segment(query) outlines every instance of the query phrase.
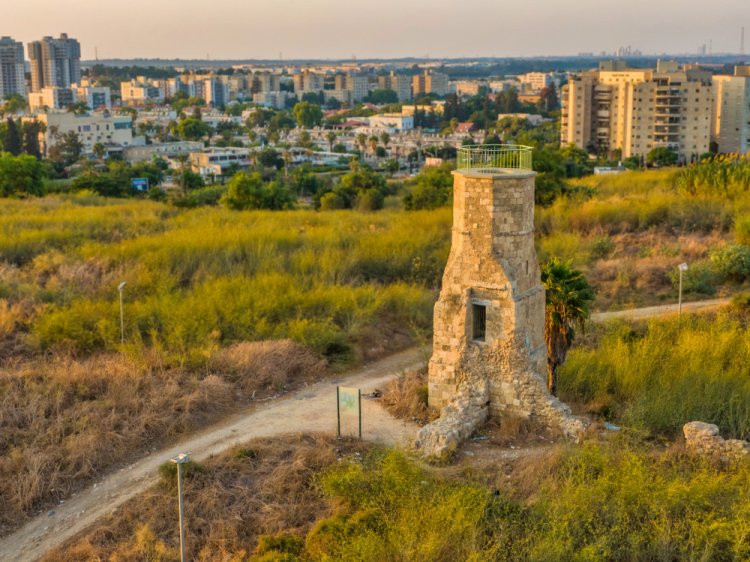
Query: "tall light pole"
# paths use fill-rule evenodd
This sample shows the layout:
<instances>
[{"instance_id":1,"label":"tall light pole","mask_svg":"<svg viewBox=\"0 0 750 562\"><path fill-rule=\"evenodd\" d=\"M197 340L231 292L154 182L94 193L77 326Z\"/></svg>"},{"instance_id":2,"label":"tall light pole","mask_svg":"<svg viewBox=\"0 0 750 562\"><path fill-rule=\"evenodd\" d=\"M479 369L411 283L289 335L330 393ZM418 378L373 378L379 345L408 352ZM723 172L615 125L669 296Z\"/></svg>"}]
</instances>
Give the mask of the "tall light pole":
<instances>
[{"instance_id":1,"label":"tall light pole","mask_svg":"<svg viewBox=\"0 0 750 562\"><path fill-rule=\"evenodd\" d=\"M181 558L181 562L186 562L185 552L184 527L184 512L183 505L182 482L182 465L189 462L189 453L181 453L170 460L177 465L178 494L179 510L180 545Z\"/></svg>"},{"instance_id":2,"label":"tall light pole","mask_svg":"<svg viewBox=\"0 0 750 562\"><path fill-rule=\"evenodd\" d=\"M121 336L121 343L125 344L124 329L124 320L123 297L123 290L127 283L124 281L118 285L119 298L120 312Z\"/></svg>"},{"instance_id":3,"label":"tall light pole","mask_svg":"<svg viewBox=\"0 0 750 562\"><path fill-rule=\"evenodd\" d=\"M679 275L679 285L678 308L678 323L681 319L682 299L683 277L683 272L688 271L688 264L684 262L678 265Z\"/></svg>"}]
</instances>

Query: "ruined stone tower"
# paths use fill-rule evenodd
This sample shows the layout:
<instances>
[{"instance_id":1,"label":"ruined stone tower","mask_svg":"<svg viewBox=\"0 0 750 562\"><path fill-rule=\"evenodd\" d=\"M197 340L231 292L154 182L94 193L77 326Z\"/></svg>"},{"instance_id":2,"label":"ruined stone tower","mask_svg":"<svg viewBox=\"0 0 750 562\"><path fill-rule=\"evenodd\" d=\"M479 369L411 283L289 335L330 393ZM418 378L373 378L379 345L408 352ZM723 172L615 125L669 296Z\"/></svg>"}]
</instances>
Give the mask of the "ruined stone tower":
<instances>
[{"instance_id":1,"label":"ruined stone tower","mask_svg":"<svg viewBox=\"0 0 750 562\"><path fill-rule=\"evenodd\" d=\"M557 427L566 435L574 436L582 431L584 424L571 416L568 408L548 393L546 387L546 350L544 336L545 295L534 245L534 202L535 172L531 171L531 148L501 145L460 148L458 169L454 173L454 194L452 244L439 299L435 306L433 352L429 365L429 404L442 410L440 419L420 430L416 445L429 456L445 456L489 417L506 413L534 418L544 424Z\"/></svg>"}]
</instances>

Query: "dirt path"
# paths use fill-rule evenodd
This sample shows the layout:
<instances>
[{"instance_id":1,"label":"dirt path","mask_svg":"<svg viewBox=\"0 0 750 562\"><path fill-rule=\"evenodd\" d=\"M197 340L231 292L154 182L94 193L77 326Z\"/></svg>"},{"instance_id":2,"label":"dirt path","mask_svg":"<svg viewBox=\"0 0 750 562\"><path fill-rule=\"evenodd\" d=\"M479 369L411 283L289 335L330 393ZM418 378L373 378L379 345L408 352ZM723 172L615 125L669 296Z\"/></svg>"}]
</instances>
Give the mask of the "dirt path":
<instances>
[{"instance_id":1,"label":"dirt path","mask_svg":"<svg viewBox=\"0 0 750 562\"><path fill-rule=\"evenodd\" d=\"M610 312L596 313L592 314L592 320L598 322L616 319L644 319L669 314L677 314L679 305L675 304L664 305ZM682 307L682 312L692 312L709 310L730 303L730 298L721 298L708 300L689 302L683 302Z\"/></svg>"},{"instance_id":2,"label":"dirt path","mask_svg":"<svg viewBox=\"0 0 750 562\"><path fill-rule=\"evenodd\" d=\"M24 562L37 560L45 553L112 512L121 504L156 482L158 466L181 452L191 452L195 460L201 460L251 439L294 432L333 432L336 426L335 389L336 384L358 387L365 393L381 387L398 372L424 364L427 356L424 350L411 349L389 357L337 378L320 382L281 398L262 403L187 438L172 447L155 452L114 473L108 475L88 489L72 497L52 511L36 517L14 533L0 540L0 561ZM376 401L363 400L363 439L391 445L403 444L415 435L418 426L393 419ZM676 304L593 314L592 321L603 321L620 318L641 319L678 312ZM683 303L683 312L711 309L727 303L729 298ZM519 456L520 451L505 451L502 458Z\"/></svg>"},{"instance_id":3,"label":"dirt path","mask_svg":"<svg viewBox=\"0 0 750 562\"><path fill-rule=\"evenodd\" d=\"M423 365L426 357L424 350L412 349L386 358L334 379L322 381L281 398L262 403L189 437L173 446L153 453L114 473L107 475L99 482L61 504L52 511L36 517L14 533L0 540L0 560L18 562L35 561L45 553L113 511L121 504L157 481L157 467L180 452L192 452L192 457L201 460L254 438L294 432L332 432L336 430L335 388L337 384L362 388L363 393L368 393L377 388L381 389L397 372ZM375 441L390 445L403 444L415 435L418 426L394 419L375 401L363 399L363 438L368 441Z\"/></svg>"}]
</instances>

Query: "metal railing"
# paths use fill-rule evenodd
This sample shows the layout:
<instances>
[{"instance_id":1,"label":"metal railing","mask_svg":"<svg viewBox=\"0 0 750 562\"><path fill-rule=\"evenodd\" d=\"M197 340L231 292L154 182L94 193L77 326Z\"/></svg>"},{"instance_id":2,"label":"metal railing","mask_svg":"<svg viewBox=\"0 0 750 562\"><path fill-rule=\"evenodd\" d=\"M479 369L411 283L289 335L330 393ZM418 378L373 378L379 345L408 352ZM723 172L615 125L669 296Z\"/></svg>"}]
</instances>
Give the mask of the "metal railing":
<instances>
[{"instance_id":1,"label":"metal railing","mask_svg":"<svg viewBox=\"0 0 750 562\"><path fill-rule=\"evenodd\" d=\"M520 145L472 145L459 148L457 152L457 171L472 171L488 173L510 169L525 170L532 171L532 148Z\"/></svg>"}]
</instances>

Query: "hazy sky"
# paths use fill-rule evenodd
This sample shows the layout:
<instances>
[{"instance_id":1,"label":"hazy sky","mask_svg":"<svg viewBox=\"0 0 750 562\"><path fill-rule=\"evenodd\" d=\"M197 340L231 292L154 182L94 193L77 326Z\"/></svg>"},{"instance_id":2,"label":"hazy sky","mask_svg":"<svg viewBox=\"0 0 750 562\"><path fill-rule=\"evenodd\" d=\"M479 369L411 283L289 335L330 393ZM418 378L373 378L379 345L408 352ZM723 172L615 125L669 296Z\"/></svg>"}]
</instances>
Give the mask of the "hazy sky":
<instances>
[{"instance_id":1,"label":"hazy sky","mask_svg":"<svg viewBox=\"0 0 750 562\"><path fill-rule=\"evenodd\" d=\"M435 57L555 55L607 50L629 45L648 53L696 52L698 46L713 39L713 52L740 51L740 26L746 26L746 52L750 52L750 0L514 0L220 0L3 0L0 33L24 42L65 32L81 41L83 59L93 58L96 46L100 58L154 57L175 58L279 58L321 58L430 56Z\"/></svg>"}]
</instances>

